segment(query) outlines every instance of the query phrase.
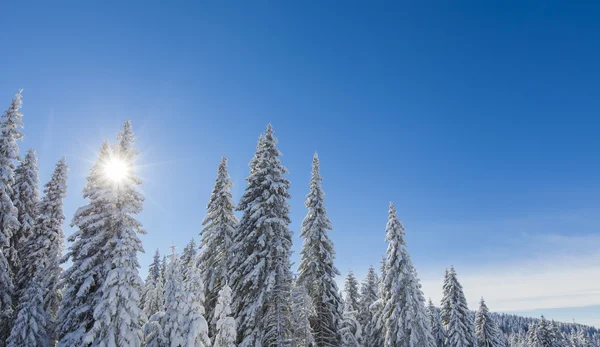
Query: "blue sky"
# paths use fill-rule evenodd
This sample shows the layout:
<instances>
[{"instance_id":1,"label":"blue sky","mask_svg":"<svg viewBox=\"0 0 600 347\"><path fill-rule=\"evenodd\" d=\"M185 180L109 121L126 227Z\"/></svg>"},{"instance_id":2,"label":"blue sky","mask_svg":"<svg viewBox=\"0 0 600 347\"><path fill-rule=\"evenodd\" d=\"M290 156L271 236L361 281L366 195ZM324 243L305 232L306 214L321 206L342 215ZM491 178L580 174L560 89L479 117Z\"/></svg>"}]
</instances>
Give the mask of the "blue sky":
<instances>
[{"instance_id":1,"label":"blue sky","mask_svg":"<svg viewBox=\"0 0 600 347\"><path fill-rule=\"evenodd\" d=\"M140 142L145 211L139 216L149 233L142 238L147 253L140 257L144 272L155 247L164 252L171 243L182 246L199 232L220 156L228 156L236 201L241 196L258 135L272 122L292 181L291 203L296 263L301 242L299 237L313 151L319 151L340 271L352 269L362 278L369 264L377 265L385 249L384 236L388 202L394 201L408 232L409 250L423 281L425 294L439 301L444 268L454 264L462 280L472 309L482 294L492 310L521 312L600 325L600 232L599 137L600 5L587 2L530 1L386 2L325 1L187 2L86 2L65 1L57 3L13 2L2 5L0 71L0 99L6 108L17 89L24 88L25 139L20 148L37 148L42 181L47 180L55 162L64 154L72 167L66 209L68 219L83 202L80 192L97 149L105 138L113 139L124 120L131 119Z\"/></svg>"}]
</instances>

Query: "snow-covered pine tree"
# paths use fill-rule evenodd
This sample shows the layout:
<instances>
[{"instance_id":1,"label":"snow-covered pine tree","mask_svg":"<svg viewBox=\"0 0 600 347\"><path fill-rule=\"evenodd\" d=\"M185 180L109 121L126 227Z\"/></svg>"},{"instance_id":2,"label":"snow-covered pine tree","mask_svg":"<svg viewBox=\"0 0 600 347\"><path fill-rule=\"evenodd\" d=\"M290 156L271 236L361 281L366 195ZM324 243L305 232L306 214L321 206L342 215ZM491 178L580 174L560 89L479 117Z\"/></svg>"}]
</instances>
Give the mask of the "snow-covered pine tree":
<instances>
[{"instance_id":1,"label":"snow-covered pine tree","mask_svg":"<svg viewBox=\"0 0 600 347\"><path fill-rule=\"evenodd\" d=\"M289 182L284 176L288 172L279 159L280 153L276 146L277 142L273 135L273 128L269 124L266 131L260 138L254 158L250 162L250 175L247 179L248 185L242 197L238 208L243 214L233 241L233 252L235 256L231 265L231 287L233 291L233 307L238 325L238 339L240 347L259 346L288 346L291 335L290 318L291 303L290 296L292 278L290 264L291 233L288 226L290 222L288 200L290 196L288 192Z\"/></svg>"},{"instance_id":2,"label":"snow-covered pine tree","mask_svg":"<svg viewBox=\"0 0 600 347\"><path fill-rule=\"evenodd\" d=\"M540 347L539 340L537 332L537 327L535 323L531 323L527 331L526 340L526 345L529 347Z\"/></svg>"},{"instance_id":3,"label":"snow-covered pine tree","mask_svg":"<svg viewBox=\"0 0 600 347\"><path fill-rule=\"evenodd\" d=\"M187 327L186 334L186 342L184 346L199 347L211 347L212 344L208 334L208 324L205 318L204 303L204 286L200 270L196 265L198 261L197 256L194 256L188 260L188 264L182 264L186 273L184 283L185 299L187 303L187 311L185 314ZM194 242L193 246L195 251L196 247Z\"/></svg>"},{"instance_id":4,"label":"snow-covered pine tree","mask_svg":"<svg viewBox=\"0 0 600 347\"><path fill-rule=\"evenodd\" d=\"M231 297L231 288L226 284L224 284L219 292L217 303L214 308L216 323L216 329L214 335L214 342L213 347L236 347L237 331L235 319L230 315L232 314L231 307L232 298Z\"/></svg>"},{"instance_id":5,"label":"snow-covered pine tree","mask_svg":"<svg viewBox=\"0 0 600 347\"><path fill-rule=\"evenodd\" d=\"M313 158L309 192L305 202L308 212L302 223L302 231L300 236L304 239L300 256L300 260L298 282L306 287L315 307L315 315L311 320L311 325L314 335L316 346L338 346L341 338L339 332L342 322L342 300L334 277L341 274L334 265L335 257L335 252L333 243L329 237L328 233L332 228L324 202L325 193L322 188L322 180L318 155L315 153Z\"/></svg>"},{"instance_id":6,"label":"snow-covered pine tree","mask_svg":"<svg viewBox=\"0 0 600 347\"><path fill-rule=\"evenodd\" d=\"M345 283L344 289L345 295L345 302L344 311L347 311L346 305L347 307L349 304L349 310L352 311L358 312L360 308L360 296L358 280L356 278L353 272L350 270L346 278Z\"/></svg>"},{"instance_id":7,"label":"snow-covered pine tree","mask_svg":"<svg viewBox=\"0 0 600 347\"><path fill-rule=\"evenodd\" d=\"M18 211L18 220L21 226L14 233L11 239L11 244L10 248L16 250L18 256L17 260L13 265L13 272L15 276L15 289L13 301L17 304L26 287L25 280L18 275L23 264L33 259L25 252L25 245L32 236L37 214L36 209L40 200L39 185L39 176L37 162L37 156L34 149L30 149L24 158L20 160L19 166L15 169L15 181L13 187L13 193L12 200ZM28 275L27 279L31 278Z\"/></svg>"},{"instance_id":8,"label":"snow-covered pine tree","mask_svg":"<svg viewBox=\"0 0 600 347\"><path fill-rule=\"evenodd\" d=\"M99 299L95 301L93 313L94 322L93 327L84 340L98 346L140 346L142 338L142 328L146 320L146 316L139 306L140 295L143 287L143 282L139 275L139 264L137 256L139 252L143 252L142 244L137 234L145 234L140 222L133 216L141 212L144 198L137 190L137 186L142 183L135 171L135 161L138 153L133 147L135 140L130 121L127 121L118 135L118 145L114 147L111 160L118 160L122 162L126 169L125 177L117 181L111 182L111 187L109 200L113 203L110 224L106 225L104 232L109 234L108 242L103 245L101 252L104 256L103 273L105 277L98 293Z\"/></svg>"},{"instance_id":9,"label":"snow-covered pine tree","mask_svg":"<svg viewBox=\"0 0 600 347\"><path fill-rule=\"evenodd\" d=\"M63 264L71 260L72 265L61 274L62 299L58 315L56 333L59 347L84 346L83 340L86 334L92 327L94 322L93 309L99 297L98 292L105 278L105 263L106 257L103 253L103 248L110 236L106 230L112 221L113 204L111 197L111 187L106 183L105 172L105 167L111 152L110 145L105 141L100 149L97 161L92 167L87 178L87 183L83 191L83 197L88 200L88 204L78 209L70 225L78 228L67 240L72 243L62 260Z\"/></svg>"},{"instance_id":10,"label":"snow-covered pine tree","mask_svg":"<svg viewBox=\"0 0 600 347\"><path fill-rule=\"evenodd\" d=\"M416 273L406 249L405 234L404 227L398 219L394 205L390 202L388 222L386 228L386 239L388 243L386 270L383 281L383 297L384 301L383 318L385 330L385 339L384 346L389 347L433 347L433 340L426 317L425 302Z\"/></svg>"},{"instance_id":11,"label":"snow-covered pine tree","mask_svg":"<svg viewBox=\"0 0 600 347\"><path fill-rule=\"evenodd\" d=\"M144 326L143 332L144 336L142 346L147 347L162 347L169 346L166 341L162 325L165 313L164 311L160 311L151 316Z\"/></svg>"},{"instance_id":12,"label":"snow-covered pine tree","mask_svg":"<svg viewBox=\"0 0 600 347\"><path fill-rule=\"evenodd\" d=\"M476 314L475 325L478 343L478 347L502 347L501 338L501 333L495 321L491 316L488 308L483 298L481 298L479 308Z\"/></svg>"},{"instance_id":13,"label":"snow-covered pine tree","mask_svg":"<svg viewBox=\"0 0 600 347\"><path fill-rule=\"evenodd\" d=\"M359 347L363 346L363 342L362 327L359 321L357 316L358 312L352 308L352 303L348 300L346 300L343 315L343 321L342 326L340 330L341 339L343 347Z\"/></svg>"},{"instance_id":14,"label":"snow-covered pine tree","mask_svg":"<svg viewBox=\"0 0 600 347\"><path fill-rule=\"evenodd\" d=\"M386 257L384 253L380 265L380 274L378 282L378 298L370 307L371 319L365 330L366 334L366 345L369 347L376 347L383 346L385 341L385 334L383 317L384 301L383 297L384 289L383 281L386 271Z\"/></svg>"},{"instance_id":15,"label":"snow-covered pine tree","mask_svg":"<svg viewBox=\"0 0 600 347\"><path fill-rule=\"evenodd\" d=\"M193 237L188 244L184 248L181 256L181 260L184 271L184 276L187 270L185 269L198 264L194 264L195 260L196 260L197 250L197 246L195 241Z\"/></svg>"},{"instance_id":16,"label":"snow-covered pine tree","mask_svg":"<svg viewBox=\"0 0 600 347\"><path fill-rule=\"evenodd\" d=\"M435 347L444 347L445 342L446 338L445 333L442 322L439 312L430 299L429 300L427 311L431 333L433 338L435 342Z\"/></svg>"},{"instance_id":17,"label":"snow-covered pine tree","mask_svg":"<svg viewBox=\"0 0 600 347\"><path fill-rule=\"evenodd\" d=\"M157 248L153 257L153 262L150 264L148 274L144 284L144 287L140 301L140 305L147 317L151 317L155 313L162 310L163 293L162 292L162 283L160 269L160 254ZM157 292L157 286L159 283L160 279L160 292Z\"/></svg>"},{"instance_id":18,"label":"snow-covered pine tree","mask_svg":"<svg viewBox=\"0 0 600 347\"><path fill-rule=\"evenodd\" d=\"M366 333L366 328L371 319L370 307L378 298L378 280L374 266L370 266L366 276L361 285L361 290L359 310L359 314L358 318Z\"/></svg>"},{"instance_id":19,"label":"snow-covered pine tree","mask_svg":"<svg viewBox=\"0 0 600 347\"><path fill-rule=\"evenodd\" d=\"M234 212L235 206L232 199L231 188L233 184L227 170L227 158L223 157L219 165L214 187L207 206L207 213L203 223L203 228L200 233L201 239L201 246L199 265L205 281L205 309L211 332L215 330L216 324L214 309L217 302L218 293L228 277L228 267L232 258L232 246L234 233L238 222Z\"/></svg>"},{"instance_id":20,"label":"snow-covered pine tree","mask_svg":"<svg viewBox=\"0 0 600 347\"><path fill-rule=\"evenodd\" d=\"M46 313L44 307L44 294L43 281L36 276L33 277L22 296L21 301L17 309L17 314L9 337L6 342L8 347L17 347L32 346L45 347L53 345L49 340L49 336Z\"/></svg>"},{"instance_id":21,"label":"snow-covered pine tree","mask_svg":"<svg viewBox=\"0 0 600 347\"><path fill-rule=\"evenodd\" d=\"M305 286L301 284L296 279L292 292L292 329L293 347L307 347L314 344L314 336L310 322L311 318L314 318L316 312L310 296Z\"/></svg>"},{"instance_id":22,"label":"snow-covered pine tree","mask_svg":"<svg viewBox=\"0 0 600 347\"><path fill-rule=\"evenodd\" d=\"M63 201L67 194L67 187L66 183L69 169L66 163L64 156L56 165L50 180L44 187L44 195L36 208L38 214L35 220L33 230L22 248L23 262L16 281L23 290L22 296L31 284L33 278L40 282L44 291L43 306L45 313L44 318L49 319L44 324L49 332L53 332L54 323L61 300L60 286L59 281L62 270L60 264L64 241L63 226L65 218L63 210ZM53 338L52 333L49 338Z\"/></svg>"},{"instance_id":23,"label":"snow-covered pine tree","mask_svg":"<svg viewBox=\"0 0 600 347\"><path fill-rule=\"evenodd\" d=\"M145 288L145 296L142 308L146 316L146 317L150 317L159 312L164 311L164 288L163 284L162 273L158 278L154 285L152 282L147 282Z\"/></svg>"},{"instance_id":24,"label":"snow-covered pine tree","mask_svg":"<svg viewBox=\"0 0 600 347\"><path fill-rule=\"evenodd\" d=\"M582 328L577 330L576 339L577 347L593 347L589 338Z\"/></svg>"},{"instance_id":25,"label":"snow-covered pine tree","mask_svg":"<svg viewBox=\"0 0 600 347\"><path fill-rule=\"evenodd\" d=\"M181 262L176 252L174 247L171 247L172 251L167 269L167 276L165 286L165 311L161 322L164 339L164 345L173 347L184 346L187 341L188 319L186 315L189 311L188 302L186 299L186 293L184 288L182 268Z\"/></svg>"},{"instance_id":26,"label":"snow-covered pine tree","mask_svg":"<svg viewBox=\"0 0 600 347\"><path fill-rule=\"evenodd\" d=\"M163 284L163 288L166 282L167 272L167 266L168 264L166 255L164 255L162 260L160 268L160 274L161 274L160 278L162 279Z\"/></svg>"},{"instance_id":27,"label":"snow-covered pine tree","mask_svg":"<svg viewBox=\"0 0 600 347\"><path fill-rule=\"evenodd\" d=\"M18 255L15 249L10 248L11 238L19 227L18 212L12 201L14 179L15 161L20 153L16 142L24 137L19 129L23 127L22 120L23 115L20 111L22 103L20 90L15 96L9 108L3 115L0 121L0 341L6 341L10 333L13 306L12 297L14 293L13 276L14 278L13 268L18 260Z\"/></svg>"},{"instance_id":28,"label":"snow-covered pine tree","mask_svg":"<svg viewBox=\"0 0 600 347\"><path fill-rule=\"evenodd\" d=\"M468 309L462 286L458 281L454 267L450 268L444 282L444 290L442 302L442 321L446 329L446 335L447 337L446 344L455 347L477 347L477 337L475 331L475 327L471 313ZM447 311L449 306L449 312Z\"/></svg>"}]
</instances>

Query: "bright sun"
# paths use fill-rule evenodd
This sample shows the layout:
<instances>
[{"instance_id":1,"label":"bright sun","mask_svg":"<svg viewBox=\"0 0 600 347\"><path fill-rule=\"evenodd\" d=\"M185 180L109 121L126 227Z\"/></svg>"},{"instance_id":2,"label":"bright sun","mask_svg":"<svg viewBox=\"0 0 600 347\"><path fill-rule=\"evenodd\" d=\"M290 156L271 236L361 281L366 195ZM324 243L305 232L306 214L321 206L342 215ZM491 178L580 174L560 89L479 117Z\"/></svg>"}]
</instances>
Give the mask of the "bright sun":
<instances>
[{"instance_id":1,"label":"bright sun","mask_svg":"<svg viewBox=\"0 0 600 347\"><path fill-rule=\"evenodd\" d=\"M126 163L122 160L118 158L112 158L104 165L104 173L107 178L115 182L121 182L127 175L127 167Z\"/></svg>"}]
</instances>

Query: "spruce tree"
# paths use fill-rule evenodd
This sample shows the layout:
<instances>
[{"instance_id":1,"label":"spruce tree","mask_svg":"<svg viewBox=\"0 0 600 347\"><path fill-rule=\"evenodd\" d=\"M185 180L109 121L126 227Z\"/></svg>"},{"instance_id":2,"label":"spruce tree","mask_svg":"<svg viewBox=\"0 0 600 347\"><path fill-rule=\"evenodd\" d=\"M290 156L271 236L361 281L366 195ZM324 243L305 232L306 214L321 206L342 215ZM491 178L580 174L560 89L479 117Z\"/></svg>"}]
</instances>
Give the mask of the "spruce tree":
<instances>
[{"instance_id":1,"label":"spruce tree","mask_svg":"<svg viewBox=\"0 0 600 347\"><path fill-rule=\"evenodd\" d=\"M350 311L354 311L358 312L360 307L360 295L358 282L354 274L350 269L346 278L345 283L344 289L345 295L345 306L344 310L346 311L346 306L349 305Z\"/></svg>"},{"instance_id":2,"label":"spruce tree","mask_svg":"<svg viewBox=\"0 0 600 347\"><path fill-rule=\"evenodd\" d=\"M370 307L378 298L378 279L374 267L370 266L366 276L361 285L361 291L359 309L359 314L358 319L362 326L366 329L367 326L371 319Z\"/></svg>"},{"instance_id":3,"label":"spruce tree","mask_svg":"<svg viewBox=\"0 0 600 347\"><path fill-rule=\"evenodd\" d=\"M184 269L188 269L187 268L195 265L194 263L196 259L197 251L197 246L195 241L193 237L188 244L187 244L183 250L181 257L181 261L184 268Z\"/></svg>"},{"instance_id":4,"label":"spruce tree","mask_svg":"<svg viewBox=\"0 0 600 347\"><path fill-rule=\"evenodd\" d=\"M147 317L151 317L155 313L163 309L161 304L163 296L162 289L162 283L160 269L160 254L157 248L153 257L153 261L150 265L147 277L144 283L144 287L140 301L140 305ZM160 279L161 292L157 292L157 286Z\"/></svg>"},{"instance_id":5,"label":"spruce tree","mask_svg":"<svg viewBox=\"0 0 600 347\"><path fill-rule=\"evenodd\" d=\"M235 206L232 200L231 188L233 184L227 170L227 159L223 157L218 167L217 175L212 193L207 206L207 213L203 223L203 228L200 233L201 239L201 248L199 264L205 281L205 293L206 297L205 306L207 319L210 324L210 330L214 331L216 322L214 310L217 300L218 294L228 277L228 266L233 256L232 251L233 236L238 222L234 212Z\"/></svg>"},{"instance_id":6,"label":"spruce tree","mask_svg":"<svg viewBox=\"0 0 600 347\"><path fill-rule=\"evenodd\" d=\"M54 345L49 342L49 334L46 313L44 307L44 293L43 282L36 277L33 278L23 294L21 302L18 307L16 318L9 337L6 342L8 347L14 347L35 346L44 347Z\"/></svg>"},{"instance_id":7,"label":"spruce tree","mask_svg":"<svg viewBox=\"0 0 600 347\"><path fill-rule=\"evenodd\" d=\"M167 267L167 276L164 290L165 292L165 312L162 323L165 340L167 346L183 346L186 342L186 319L185 315L188 311L187 307L186 294L183 285L183 276L181 262L173 246L169 263Z\"/></svg>"},{"instance_id":8,"label":"spruce tree","mask_svg":"<svg viewBox=\"0 0 600 347\"><path fill-rule=\"evenodd\" d=\"M292 292L292 326L293 346L298 347L306 347L314 344L314 334L310 322L310 320L314 318L316 313L312 300L305 286L301 284L296 279Z\"/></svg>"},{"instance_id":9,"label":"spruce tree","mask_svg":"<svg viewBox=\"0 0 600 347\"><path fill-rule=\"evenodd\" d=\"M17 143L23 136L20 130L23 126L21 108L22 104L21 97L21 90L15 96L9 108L3 115L0 121L0 341L6 341L10 333L11 319L13 312L13 306L12 297L14 293L13 276L14 264L18 263L17 249L11 248L11 238L20 226L18 219L18 211L12 202L14 178L15 161L18 157L19 149Z\"/></svg>"},{"instance_id":10,"label":"spruce tree","mask_svg":"<svg viewBox=\"0 0 600 347\"><path fill-rule=\"evenodd\" d=\"M483 298L481 298L479 308L476 314L475 322L476 326L476 331L478 343L478 347L502 347L501 338L501 333L495 321L492 317L486 304Z\"/></svg>"},{"instance_id":11,"label":"spruce tree","mask_svg":"<svg viewBox=\"0 0 600 347\"><path fill-rule=\"evenodd\" d=\"M142 328L146 318L139 306L140 295L143 287L143 282L139 275L139 265L137 254L144 251L138 234L146 234L139 221L135 219L135 215L141 213L144 197L136 190L141 181L136 175L135 168L135 160L139 153L133 148L135 138L130 124L128 120L118 135L118 145L114 147L111 159L123 162L126 168L126 177L119 181L112 182L110 201L114 204L111 213L111 221L104 231L108 234L108 242L103 245L101 253L105 255L103 276L105 276L98 293L98 298L95 302L93 314L94 324L86 339L94 345L119 346L139 346L142 339Z\"/></svg>"},{"instance_id":12,"label":"spruce tree","mask_svg":"<svg viewBox=\"0 0 600 347\"><path fill-rule=\"evenodd\" d=\"M162 279L163 284L163 288L166 282L167 272L167 264L168 266L167 258L168 257L164 256L163 257L160 268L160 274L161 274L160 278Z\"/></svg>"},{"instance_id":13,"label":"spruce tree","mask_svg":"<svg viewBox=\"0 0 600 347\"><path fill-rule=\"evenodd\" d=\"M427 310L431 333L435 342L435 347L444 347L446 337L441 318L439 312L430 299Z\"/></svg>"},{"instance_id":14,"label":"spruce tree","mask_svg":"<svg viewBox=\"0 0 600 347\"><path fill-rule=\"evenodd\" d=\"M215 313L216 327L213 347L236 347L236 339L237 334L236 327L236 320L232 317L231 304L232 300L231 295L231 290L227 284L224 284L219 292L217 303L214 310Z\"/></svg>"},{"instance_id":15,"label":"spruce tree","mask_svg":"<svg viewBox=\"0 0 600 347\"><path fill-rule=\"evenodd\" d=\"M342 345L344 347L361 347L363 344L362 327L359 321L357 316L358 312L352 308L352 305L350 301L346 300L343 315L343 321L342 326L340 330Z\"/></svg>"},{"instance_id":16,"label":"spruce tree","mask_svg":"<svg viewBox=\"0 0 600 347\"><path fill-rule=\"evenodd\" d=\"M186 342L185 346L206 347L211 347L211 342L208 333L208 324L205 318L204 303L205 305L204 286L201 273L198 267L193 264L197 264L198 260L195 255L192 259L188 260L187 268L185 268L186 274L184 282L184 290L186 295L187 311L185 314L187 327L186 336ZM195 244L193 244L195 250Z\"/></svg>"},{"instance_id":17,"label":"spruce tree","mask_svg":"<svg viewBox=\"0 0 600 347\"><path fill-rule=\"evenodd\" d=\"M388 243L386 270L383 281L383 297L384 301L383 318L385 329L385 347L433 347L433 340L426 317L425 308L425 302L416 273L406 249L405 234L404 227L397 217L394 205L390 202L389 215L386 230L386 239Z\"/></svg>"},{"instance_id":18,"label":"spruce tree","mask_svg":"<svg viewBox=\"0 0 600 347\"><path fill-rule=\"evenodd\" d=\"M35 150L30 149L15 170L15 181L13 187L13 195L12 200L18 211L18 219L20 226L14 233L11 239L11 249L16 250L18 256L13 266L13 273L17 276L15 279L15 295L13 299L18 304L20 296L24 293L26 283L23 283L23 279L18 276L21 267L32 259L25 251L25 245L32 236L35 223L37 205L40 201L39 184L39 176L37 162L37 156Z\"/></svg>"},{"instance_id":19,"label":"spruce tree","mask_svg":"<svg viewBox=\"0 0 600 347\"><path fill-rule=\"evenodd\" d=\"M291 335L290 318L291 303L290 296L292 277L290 268L291 238L288 200L290 196L288 192L290 182L283 176L289 172L279 161L280 153L276 146L277 142L273 135L273 128L269 124L266 131L260 138L255 155L249 165L251 169L250 175L247 179L248 185L241 199L238 210L243 212L239 227L234 237L232 253L235 257L231 266L231 285L234 295L233 309L236 314L238 325L238 339L240 347L277 345L282 346L287 345Z\"/></svg>"},{"instance_id":20,"label":"spruce tree","mask_svg":"<svg viewBox=\"0 0 600 347\"><path fill-rule=\"evenodd\" d=\"M88 200L88 204L78 209L70 225L78 228L67 240L72 243L62 260L64 264L70 260L73 264L61 274L61 283L63 298L59 311L56 330L59 347L84 346L84 338L94 324L93 310L99 297L98 292L105 278L105 262L106 256L102 251L110 236L105 227L111 224L113 207L111 186L106 183L104 167L110 158L110 145L105 141L100 149L97 161L92 167L87 178L87 183L83 191L83 197Z\"/></svg>"},{"instance_id":21,"label":"spruce tree","mask_svg":"<svg viewBox=\"0 0 600 347\"><path fill-rule=\"evenodd\" d=\"M333 229L324 204L325 193L322 189L319 156L315 153L313 158L309 192L305 202L308 212L302 223L302 231L300 235L304 240L302 246L298 282L306 287L315 307L315 316L311 321L311 325L317 346L337 346L341 343L339 331L342 323L342 300L334 277L341 274L334 265L335 255L333 243L327 233Z\"/></svg>"},{"instance_id":22,"label":"spruce tree","mask_svg":"<svg viewBox=\"0 0 600 347\"><path fill-rule=\"evenodd\" d=\"M25 292L33 284L31 278L35 278L40 282L44 292L43 300L44 318L48 320L44 324L51 333L52 332L61 300L61 293L59 280L62 270L60 264L64 240L63 227L65 216L63 210L63 201L67 194L68 167L64 156L56 165L50 180L44 187L44 195L37 207L38 214L35 220L33 229L30 236L24 244L22 254L26 256L17 277L17 283Z\"/></svg>"},{"instance_id":23,"label":"spruce tree","mask_svg":"<svg viewBox=\"0 0 600 347\"><path fill-rule=\"evenodd\" d=\"M475 333L475 327L471 313L468 309L462 286L458 280L453 266L447 274L444 283L444 290L442 302L442 321L446 329L446 333L447 337L446 344L455 347L477 347L477 337Z\"/></svg>"}]
</instances>

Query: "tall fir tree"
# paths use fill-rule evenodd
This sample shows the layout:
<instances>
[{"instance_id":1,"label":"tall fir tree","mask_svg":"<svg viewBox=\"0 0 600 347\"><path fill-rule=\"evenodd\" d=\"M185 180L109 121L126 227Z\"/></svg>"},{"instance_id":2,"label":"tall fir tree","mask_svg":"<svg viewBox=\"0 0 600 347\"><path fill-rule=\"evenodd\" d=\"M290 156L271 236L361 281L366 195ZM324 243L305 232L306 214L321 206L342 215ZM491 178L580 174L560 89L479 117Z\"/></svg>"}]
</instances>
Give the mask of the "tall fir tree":
<instances>
[{"instance_id":1,"label":"tall fir tree","mask_svg":"<svg viewBox=\"0 0 600 347\"><path fill-rule=\"evenodd\" d=\"M160 278L162 279L163 284L163 288L166 282L167 272L167 267L168 263L167 258L168 257L164 256L163 257L160 268L160 274L161 274Z\"/></svg>"},{"instance_id":2,"label":"tall fir tree","mask_svg":"<svg viewBox=\"0 0 600 347\"><path fill-rule=\"evenodd\" d=\"M349 310L358 312L360 307L360 296L358 280L356 278L353 272L350 270L347 275L345 282L344 290L345 294L345 305L344 311L349 311L345 308L349 305Z\"/></svg>"},{"instance_id":3,"label":"tall fir tree","mask_svg":"<svg viewBox=\"0 0 600 347\"><path fill-rule=\"evenodd\" d=\"M22 104L21 90L15 96L9 108L3 115L0 121L0 341L6 341L10 333L11 323L13 312L13 303L14 287L13 283L14 271L14 265L18 263L18 255L16 249L11 248L11 238L20 226L18 219L18 211L12 202L13 192L15 161L19 155L17 141L24 138L20 130L23 126L22 121L23 115L20 111Z\"/></svg>"},{"instance_id":4,"label":"tall fir tree","mask_svg":"<svg viewBox=\"0 0 600 347\"><path fill-rule=\"evenodd\" d=\"M22 300L18 307L16 318L9 337L6 343L8 347L15 347L34 346L45 347L53 345L49 340L49 334L46 313L44 307L44 292L43 283L35 276L23 294Z\"/></svg>"},{"instance_id":5,"label":"tall fir tree","mask_svg":"<svg viewBox=\"0 0 600 347\"><path fill-rule=\"evenodd\" d=\"M384 311L383 310L385 305L383 295L384 297L384 285L383 280L385 276L387 264L386 265L387 260L384 253L380 265L380 274L378 284L378 298L370 307L371 318L365 330L366 332L366 343L368 347L384 346L385 340L385 330L383 316Z\"/></svg>"},{"instance_id":6,"label":"tall fir tree","mask_svg":"<svg viewBox=\"0 0 600 347\"><path fill-rule=\"evenodd\" d=\"M478 347L502 347L501 333L495 321L492 317L486 304L483 298L481 298L479 308L476 314L475 325L478 343Z\"/></svg>"},{"instance_id":7,"label":"tall fir tree","mask_svg":"<svg viewBox=\"0 0 600 347\"><path fill-rule=\"evenodd\" d=\"M235 257L231 266L231 285L234 295L233 309L236 314L238 326L238 339L240 347L259 346L288 346L291 335L290 317L291 303L290 296L292 279L290 257L292 241L289 226L289 180L283 176L289 172L281 163L279 157L282 153L276 148L277 140L273 135L273 129L269 123L265 134L260 137L255 155L249 165L251 169L250 175L247 179L248 185L241 199L238 210L243 212L239 227L234 237L233 250Z\"/></svg>"},{"instance_id":8,"label":"tall fir tree","mask_svg":"<svg viewBox=\"0 0 600 347\"><path fill-rule=\"evenodd\" d=\"M394 205L390 202L388 222L386 228L386 239L388 246L385 273L383 281L383 297L384 301L383 318L385 329L385 347L433 347L433 340L427 320L425 310L425 300L413 266L406 248L404 227L398 219Z\"/></svg>"},{"instance_id":9,"label":"tall fir tree","mask_svg":"<svg viewBox=\"0 0 600 347\"><path fill-rule=\"evenodd\" d=\"M145 234L140 222L134 217L141 212L144 199L137 189L141 182L135 171L135 163L138 153L134 146L135 139L130 121L127 121L118 135L118 143L113 149L110 160L124 164L124 177L109 183L111 187L111 195L109 199L112 203L111 219L104 232L108 234L108 241L102 246L101 253L105 256L103 273L104 279L98 293L98 298L95 302L93 313L94 325L85 340L99 346L140 346L142 338L142 328L146 318L139 305L143 282L139 275L138 253L143 252L142 243L137 234Z\"/></svg>"},{"instance_id":10,"label":"tall fir tree","mask_svg":"<svg viewBox=\"0 0 600 347\"><path fill-rule=\"evenodd\" d=\"M324 203L325 194L322 188L322 180L318 155L315 153L313 158L309 192L305 202L308 212L302 223L302 231L300 235L304 240L302 246L298 282L306 287L315 307L315 316L311 320L311 324L317 346L339 346L341 339L339 331L342 324L342 301L335 279L340 273L334 264L335 258L334 246L328 234L332 227Z\"/></svg>"},{"instance_id":11,"label":"tall fir tree","mask_svg":"<svg viewBox=\"0 0 600 347\"><path fill-rule=\"evenodd\" d=\"M217 303L215 306L215 311L216 327L213 347L236 347L237 332L235 319L232 316L231 304L232 300L231 295L231 288L226 284L224 284L219 292Z\"/></svg>"},{"instance_id":12,"label":"tall fir tree","mask_svg":"<svg viewBox=\"0 0 600 347\"><path fill-rule=\"evenodd\" d=\"M311 326L310 321L316 314L312 299L309 294L307 288L296 280L293 287L292 294L292 325L293 347L306 347L314 345L314 334Z\"/></svg>"},{"instance_id":13,"label":"tall fir tree","mask_svg":"<svg viewBox=\"0 0 600 347\"><path fill-rule=\"evenodd\" d=\"M40 282L44 291L43 300L44 318L48 320L44 324L49 332L53 332L56 317L62 297L59 282L61 272L60 259L62 254L64 239L63 226L65 219L63 208L63 202L67 194L67 181L69 169L64 156L56 165L50 180L44 187L44 195L36 208L38 212L31 235L24 244L23 249L24 261L17 277L17 282L20 288L24 288L21 296L31 285L34 277ZM53 334L49 334L49 338L53 339Z\"/></svg>"},{"instance_id":14,"label":"tall fir tree","mask_svg":"<svg viewBox=\"0 0 600 347\"><path fill-rule=\"evenodd\" d=\"M232 251L233 238L238 221L234 213L235 206L232 199L231 188L233 184L227 170L227 158L223 157L218 167L217 176L213 190L207 206L207 213L203 223L203 228L200 233L201 239L201 247L199 264L205 281L205 293L206 299L205 303L206 317L210 324L211 331L215 330L216 321L214 311L218 295L228 276L228 266L233 256Z\"/></svg>"},{"instance_id":15,"label":"tall fir tree","mask_svg":"<svg viewBox=\"0 0 600 347\"><path fill-rule=\"evenodd\" d=\"M435 343L435 347L444 347L446 337L441 318L439 312L430 299L428 304L427 311L430 327L431 332Z\"/></svg>"},{"instance_id":16,"label":"tall fir tree","mask_svg":"<svg viewBox=\"0 0 600 347\"><path fill-rule=\"evenodd\" d=\"M72 243L62 260L63 264L71 260L72 265L61 274L61 283L63 298L58 314L56 333L58 340L58 346L85 346L84 339L94 324L93 309L99 296L98 292L105 278L105 269L103 247L108 241L110 235L105 231L112 222L113 203L112 199L111 186L107 184L105 174L105 166L110 158L110 146L106 140L100 149L97 161L91 168L83 192L83 197L88 200L88 204L78 209L70 225L78 228L67 240Z\"/></svg>"},{"instance_id":17,"label":"tall fir tree","mask_svg":"<svg viewBox=\"0 0 600 347\"><path fill-rule=\"evenodd\" d=\"M138 271L137 253L143 251L137 233L144 233L139 222L133 216L142 210L143 197L136 189L140 182L135 172L135 160L138 153L133 149L134 139L131 125L128 121L118 135L118 145L112 146L105 142L101 148L98 160L91 169L83 194L89 203L77 210L71 224L78 229L68 238L72 244L62 261L72 260L72 265L62 275L64 297L58 316L58 346L81 346L104 343L116 343L122 346L139 345L141 338L141 327L145 317L138 304L142 283ZM113 178L110 171L115 165L122 169L123 177L118 180Z\"/></svg>"},{"instance_id":18,"label":"tall fir tree","mask_svg":"<svg viewBox=\"0 0 600 347\"><path fill-rule=\"evenodd\" d=\"M371 316L370 307L378 298L378 280L376 272L374 267L370 266L366 276L361 285L360 301L359 310L359 315L358 317L359 321L364 328L366 334L366 328L368 324L371 320Z\"/></svg>"},{"instance_id":19,"label":"tall fir tree","mask_svg":"<svg viewBox=\"0 0 600 347\"><path fill-rule=\"evenodd\" d=\"M18 275L22 266L23 266L32 259L30 255L26 254L25 245L32 236L35 223L37 206L40 201L39 182L39 177L36 153L34 149L30 149L24 158L20 160L19 166L15 169L15 181L13 187L13 195L12 200L18 211L18 219L20 226L11 238L11 249L16 250L18 256L13 266L13 272L15 276L15 294L13 298L16 304L23 293L26 285Z\"/></svg>"},{"instance_id":20,"label":"tall fir tree","mask_svg":"<svg viewBox=\"0 0 600 347\"><path fill-rule=\"evenodd\" d=\"M451 267L446 276L444 283L444 289L442 303L442 321L446 329L446 333L447 337L446 344L455 347L477 347L477 337L475 331L475 327L471 313L468 309L462 286L458 281L454 267Z\"/></svg>"}]
</instances>

